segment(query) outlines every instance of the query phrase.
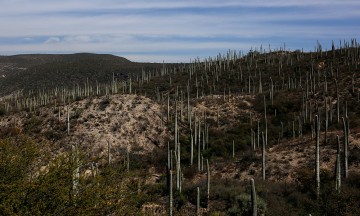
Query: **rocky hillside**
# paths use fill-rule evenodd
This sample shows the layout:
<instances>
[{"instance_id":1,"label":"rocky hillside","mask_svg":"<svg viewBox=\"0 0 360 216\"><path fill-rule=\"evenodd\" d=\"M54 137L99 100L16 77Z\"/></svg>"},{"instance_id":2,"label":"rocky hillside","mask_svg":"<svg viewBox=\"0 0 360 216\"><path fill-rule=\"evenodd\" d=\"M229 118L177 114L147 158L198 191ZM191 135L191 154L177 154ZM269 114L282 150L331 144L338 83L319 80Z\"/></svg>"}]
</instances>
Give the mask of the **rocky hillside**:
<instances>
[{"instance_id":1,"label":"rocky hillside","mask_svg":"<svg viewBox=\"0 0 360 216\"><path fill-rule=\"evenodd\" d=\"M61 144L65 147L69 143L80 142L83 148L96 157L106 155L108 141L113 149L123 150L126 149L130 150L135 149L144 153L148 153L155 148L163 147L168 134L166 131L166 127L161 124L161 110L160 105L150 99L136 95L113 95L108 97L104 96L96 98L88 98L71 103L67 106L53 107L43 107L38 109L31 113L27 112L20 112L10 116L3 116L0 120L0 124L3 129L14 127L21 131L19 132L31 133L33 136L46 138L48 141ZM67 137L67 118L68 112L70 121L70 135ZM114 155L120 153L114 151Z\"/></svg>"}]
</instances>

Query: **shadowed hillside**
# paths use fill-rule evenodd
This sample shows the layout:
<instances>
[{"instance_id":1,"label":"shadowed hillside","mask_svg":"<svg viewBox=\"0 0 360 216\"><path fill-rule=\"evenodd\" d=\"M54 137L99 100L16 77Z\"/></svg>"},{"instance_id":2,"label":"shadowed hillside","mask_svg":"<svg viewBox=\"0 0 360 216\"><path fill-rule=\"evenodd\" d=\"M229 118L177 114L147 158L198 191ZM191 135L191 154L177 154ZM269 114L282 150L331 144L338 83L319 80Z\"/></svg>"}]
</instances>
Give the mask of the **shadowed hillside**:
<instances>
[{"instance_id":1,"label":"shadowed hillside","mask_svg":"<svg viewBox=\"0 0 360 216\"><path fill-rule=\"evenodd\" d=\"M153 70L161 68L161 64L141 63L132 62L124 58L106 54L77 53L79 54L58 55L36 54L26 55L4 56L0 57L0 95L4 95L19 90L41 90L58 86L73 86L77 84L81 84L87 81L93 84L97 82L103 83L113 79L122 80L126 80L131 76L135 76L143 71Z\"/></svg>"}]
</instances>

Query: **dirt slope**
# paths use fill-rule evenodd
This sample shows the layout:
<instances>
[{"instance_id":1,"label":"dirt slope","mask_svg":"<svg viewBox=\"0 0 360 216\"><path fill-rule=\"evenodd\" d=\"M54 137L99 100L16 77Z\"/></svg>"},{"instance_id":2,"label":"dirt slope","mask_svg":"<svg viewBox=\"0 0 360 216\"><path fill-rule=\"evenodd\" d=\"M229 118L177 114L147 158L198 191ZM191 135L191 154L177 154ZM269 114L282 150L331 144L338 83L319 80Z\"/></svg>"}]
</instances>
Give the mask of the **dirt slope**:
<instances>
[{"instance_id":1,"label":"dirt slope","mask_svg":"<svg viewBox=\"0 0 360 216\"><path fill-rule=\"evenodd\" d=\"M43 107L30 114L26 112L22 112L0 118L0 128L14 127L18 130L31 133L35 136L43 137L44 136L54 143L60 143L65 149L68 143L79 143L88 149L90 153L96 156L102 155L107 152L107 143L110 142L115 155L118 149L124 149L135 150L142 153L151 151L155 147L164 145L165 140L167 136L167 131L161 124L161 110L159 104L146 97L134 95L113 95L108 97L104 96L96 98L90 98L74 102L65 107ZM70 120L70 136L67 136L67 127L66 123L67 115L67 110L69 110Z\"/></svg>"}]
</instances>

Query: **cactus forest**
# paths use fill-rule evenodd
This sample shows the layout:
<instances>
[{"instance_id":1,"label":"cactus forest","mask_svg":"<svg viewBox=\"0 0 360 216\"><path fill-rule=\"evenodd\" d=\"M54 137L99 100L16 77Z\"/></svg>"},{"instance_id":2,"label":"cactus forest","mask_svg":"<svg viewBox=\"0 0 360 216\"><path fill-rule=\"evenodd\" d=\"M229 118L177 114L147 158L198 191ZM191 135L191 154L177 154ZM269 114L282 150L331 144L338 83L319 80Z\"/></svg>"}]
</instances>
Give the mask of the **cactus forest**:
<instances>
[{"instance_id":1,"label":"cactus forest","mask_svg":"<svg viewBox=\"0 0 360 216\"><path fill-rule=\"evenodd\" d=\"M195 58L186 63L136 63L111 55L82 54L70 55L23 55L0 58L1 67L28 68L28 73L19 72L1 79L0 122L0 215L314 215L360 215L360 46L356 39L348 41L332 41L331 48L325 51L319 41L309 53L302 50L289 51L282 47L261 46L247 51L230 50L204 59Z\"/></svg>"}]
</instances>

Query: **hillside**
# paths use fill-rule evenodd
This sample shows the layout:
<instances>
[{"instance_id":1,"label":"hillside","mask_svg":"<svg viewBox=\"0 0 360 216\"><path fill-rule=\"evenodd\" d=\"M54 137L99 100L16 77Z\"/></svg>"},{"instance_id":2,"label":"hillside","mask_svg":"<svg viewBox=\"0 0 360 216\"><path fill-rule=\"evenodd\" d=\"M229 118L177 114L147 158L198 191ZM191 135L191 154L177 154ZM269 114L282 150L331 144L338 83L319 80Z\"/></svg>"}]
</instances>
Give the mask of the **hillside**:
<instances>
[{"instance_id":1,"label":"hillside","mask_svg":"<svg viewBox=\"0 0 360 216\"><path fill-rule=\"evenodd\" d=\"M143 71L152 70L163 67L159 64L143 63L132 62L124 58L112 55L106 54L79 53L77 54L37 54L6 56L0 56L0 95L5 95L15 91L22 90L28 91L31 90L41 90L57 86L64 86L68 87L83 83L87 81L93 84L97 82L104 83L113 79L122 80L126 80L131 76L135 76Z\"/></svg>"},{"instance_id":2,"label":"hillside","mask_svg":"<svg viewBox=\"0 0 360 216\"><path fill-rule=\"evenodd\" d=\"M0 116L1 169L7 172L0 179L0 187L4 189L0 197L0 213L35 214L39 212L47 214L74 215L90 214L99 215L167 215L170 211L177 215L251 215L252 208L250 179L254 179L256 191L258 215L359 215L360 181L360 48L355 40L328 51L323 51L320 45L312 52L273 50L253 50L245 55L233 51L200 61L196 60L190 64L166 64L142 72L136 77L122 80L110 78L101 83L87 83L85 77L79 78L80 85L57 88L53 86L39 93L26 91L2 98Z\"/></svg>"}]
</instances>

